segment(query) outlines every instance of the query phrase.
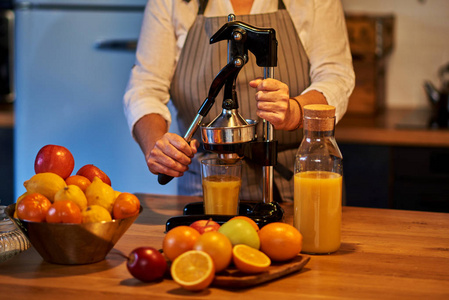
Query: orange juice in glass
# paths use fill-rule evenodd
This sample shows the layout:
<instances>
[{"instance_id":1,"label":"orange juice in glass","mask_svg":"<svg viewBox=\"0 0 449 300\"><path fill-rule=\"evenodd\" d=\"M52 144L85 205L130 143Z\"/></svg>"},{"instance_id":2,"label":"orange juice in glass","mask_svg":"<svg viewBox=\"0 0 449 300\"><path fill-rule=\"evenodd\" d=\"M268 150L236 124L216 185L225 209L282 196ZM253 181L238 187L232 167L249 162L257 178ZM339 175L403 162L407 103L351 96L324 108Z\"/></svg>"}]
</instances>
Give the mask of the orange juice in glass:
<instances>
[{"instance_id":1,"label":"orange juice in glass","mask_svg":"<svg viewBox=\"0 0 449 300\"><path fill-rule=\"evenodd\" d=\"M303 241L302 252L314 254L325 254L334 252L338 250L340 246L341 226L342 177L340 174L326 171L306 171L297 173L294 176L294 225L303 235Z\"/></svg>"},{"instance_id":2,"label":"orange juice in glass","mask_svg":"<svg viewBox=\"0 0 449 300\"><path fill-rule=\"evenodd\" d=\"M201 162L203 194L204 210L205 214L224 215L237 215L239 207L239 196L241 185L241 161L231 164L226 164L218 159L206 159Z\"/></svg>"}]
</instances>

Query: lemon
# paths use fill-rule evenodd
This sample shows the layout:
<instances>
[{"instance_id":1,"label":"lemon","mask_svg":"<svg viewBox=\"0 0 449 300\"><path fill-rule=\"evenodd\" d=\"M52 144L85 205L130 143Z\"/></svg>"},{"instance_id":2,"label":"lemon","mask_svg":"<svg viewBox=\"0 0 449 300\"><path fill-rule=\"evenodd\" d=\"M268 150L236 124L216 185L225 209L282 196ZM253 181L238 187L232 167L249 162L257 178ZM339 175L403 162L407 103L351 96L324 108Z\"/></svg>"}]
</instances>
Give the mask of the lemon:
<instances>
[{"instance_id":1,"label":"lemon","mask_svg":"<svg viewBox=\"0 0 449 300\"><path fill-rule=\"evenodd\" d=\"M82 219L82 223L89 223L107 221L111 221L112 219L110 214L104 207L97 205L90 205L81 211Z\"/></svg>"},{"instance_id":2,"label":"lemon","mask_svg":"<svg viewBox=\"0 0 449 300\"><path fill-rule=\"evenodd\" d=\"M87 205L89 206L94 205L98 205L103 207L111 214L116 197L116 193L112 187L105 183L99 178L95 177L90 185L86 188L85 193L87 200Z\"/></svg>"},{"instance_id":3,"label":"lemon","mask_svg":"<svg viewBox=\"0 0 449 300\"><path fill-rule=\"evenodd\" d=\"M78 205L81 211L82 210L87 207L87 199L84 193L81 188L75 185L69 185L57 191L54 197L54 201L70 200L71 201Z\"/></svg>"},{"instance_id":4,"label":"lemon","mask_svg":"<svg viewBox=\"0 0 449 300\"><path fill-rule=\"evenodd\" d=\"M39 193L43 195L47 198L53 203L56 192L62 189L67 186L63 178L55 173L47 172L39 173L33 176L28 180L24 182L24 186L29 193L35 193L33 192Z\"/></svg>"}]
</instances>

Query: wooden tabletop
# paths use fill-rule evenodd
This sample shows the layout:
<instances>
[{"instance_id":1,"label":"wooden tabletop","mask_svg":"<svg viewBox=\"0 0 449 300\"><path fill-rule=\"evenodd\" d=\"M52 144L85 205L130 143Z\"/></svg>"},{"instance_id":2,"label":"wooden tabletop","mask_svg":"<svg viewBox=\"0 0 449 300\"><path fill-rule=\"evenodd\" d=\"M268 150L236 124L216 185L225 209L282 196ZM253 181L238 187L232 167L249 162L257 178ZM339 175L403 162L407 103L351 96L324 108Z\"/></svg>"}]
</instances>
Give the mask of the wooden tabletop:
<instances>
[{"instance_id":1,"label":"wooden tabletop","mask_svg":"<svg viewBox=\"0 0 449 300\"><path fill-rule=\"evenodd\" d=\"M123 299L196 299L200 298L219 299L285 299L449 299L449 214L409 211L347 207L343 207L342 238L342 245L339 251L330 255L312 255L308 264L299 272L277 280L256 287L243 289L226 289L211 287L201 292L194 293L183 290L170 279L155 283L142 283L131 277L126 268L125 260L118 253L127 254L136 247L143 246L161 247L166 222L171 216L180 215L182 209L186 203L198 201L196 197L151 195L139 195L145 209L137 220L119 241L104 261L95 264L74 266L56 265L44 262L33 247L0 265L0 294L8 299ZM292 223L292 204L285 204L285 222Z\"/></svg>"}]
</instances>

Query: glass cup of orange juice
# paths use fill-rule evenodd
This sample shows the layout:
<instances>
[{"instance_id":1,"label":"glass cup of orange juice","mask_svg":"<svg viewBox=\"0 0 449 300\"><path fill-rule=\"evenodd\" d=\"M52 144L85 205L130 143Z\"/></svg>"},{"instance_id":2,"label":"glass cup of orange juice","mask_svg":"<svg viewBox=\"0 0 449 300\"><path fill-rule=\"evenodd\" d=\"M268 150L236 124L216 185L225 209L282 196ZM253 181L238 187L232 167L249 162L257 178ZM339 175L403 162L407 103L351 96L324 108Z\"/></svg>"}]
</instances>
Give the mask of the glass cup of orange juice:
<instances>
[{"instance_id":1,"label":"glass cup of orange juice","mask_svg":"<svg viewBox=\"0 0 449 300\"><path fill-rule=\"evenodd\" d=\"M239 196L241 185L241 177L242 161L237 161L236 163L228 164L225 161L215 158L201 160L201 168L202 180L203 194L204 210L205 214L218 215L238 215L239 205Z\"/></svg>"}]
</instances>

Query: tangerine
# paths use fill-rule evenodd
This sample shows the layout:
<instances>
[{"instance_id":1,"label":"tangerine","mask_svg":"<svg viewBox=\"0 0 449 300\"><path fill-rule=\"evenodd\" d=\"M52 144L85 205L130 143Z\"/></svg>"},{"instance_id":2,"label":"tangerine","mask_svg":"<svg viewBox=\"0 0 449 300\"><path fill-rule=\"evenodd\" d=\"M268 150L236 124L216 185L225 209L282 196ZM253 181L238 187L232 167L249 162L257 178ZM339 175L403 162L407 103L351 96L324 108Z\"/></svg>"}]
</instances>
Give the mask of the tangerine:
<instances>
[{"instance_id":1,"label":"tangerine","mask_svg":"<svg viewBox=\"0 0 449 300\"><path fill-rule=\"evenodd\" d=\"M47 212L46 217L46 221L49 223L71 223L78 224L82 222L82 218L81 211L78 205L74 202L70 200L61 200L53 203Z\"/></svg>"},{"instance_id":2,"label":"tangerine","mask_svg":"<svg viewBox=\"0 0 449 300\"><path fill-rule=\"evenodd\" d=\"M114 202L113 209L113 217L116 219L121 219L133 216L138 214L140 209L140 202L138 198L133 194L125 192L121 192L118 196Z\"/></svg>"},{"instance_id":3,"label":"tangerine","mask_svg":"<svg viewBox=\"0 0 449 300\"><path fill-rule=\"evenodd\" d=\"M79 175L72 175L65 179L66 184L69 185L75 185L79 187L84 193L86 189L91 183L91 181L87 178L85 176Z\"/></svg>"},{"instance_id":4,"label":"tangerine","mask_svg":"<svg viewBox=\"0 0 449 300\"><path fill-rule=\"evenodd\" d=\"M302 248L302 235L294 226L280 222L275 222L266 225L259 231L259 235L261 246L260 250L270 257L273 261L284 261L289 260L297 256L300 252Z\"/></svg>"},{"instance_id":5,"label":"tangerine","mask_svg":"<svg viewBox=\"0 0 449 300\"><path fill-rule=\"evenodd\" d=\"M232 259L232 245L229 239L223 234L219 232L212 232L206 232L200 236L194 245L193 250L203 251L210 255L214 263L216 273L222 271L228 267Z\"/></svg>"},{"instance_id":6,"label":"tangerine","mask_svg":"<svg viewBox=\"0 0 449 300\"><path fill-rule=\"evenodd\" d=\"M25 195L17 205L17 217L20 219L35 222L44 222L46 219L46 214L50 207L52 203L45 196L39 193L30 193Z\"/></svg>"},{"instance_id":7,"label":"tangerine","mask_svg":"<svg viewBox=\"0 0 449 300\"><path fill-rule=\"evenodd\" d=\"M165 255L170 261L174 261L174 259L183 253L187 251L192 250L195 243L198 239L200 237L200 233L195 229L189 226L182 225L174 228L167 232L163 240L162 248Z\"/></svg>"},{"instance_id":8,"label":"tangerine","mask_svg":"<svg viewBox=\"0 0 449 300\"><path fill-rule=\"evenodd\" d=\"M212 258L206 253L202 251L190 250L178 256L173 262L171 268L171 274L174 281L187 290L198 291L205 289L211 284L214 278L215 270Z\"/></svg>"}]
</instances>

